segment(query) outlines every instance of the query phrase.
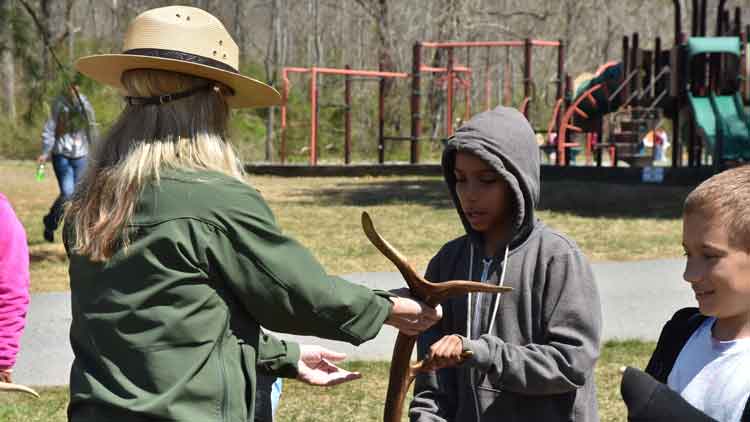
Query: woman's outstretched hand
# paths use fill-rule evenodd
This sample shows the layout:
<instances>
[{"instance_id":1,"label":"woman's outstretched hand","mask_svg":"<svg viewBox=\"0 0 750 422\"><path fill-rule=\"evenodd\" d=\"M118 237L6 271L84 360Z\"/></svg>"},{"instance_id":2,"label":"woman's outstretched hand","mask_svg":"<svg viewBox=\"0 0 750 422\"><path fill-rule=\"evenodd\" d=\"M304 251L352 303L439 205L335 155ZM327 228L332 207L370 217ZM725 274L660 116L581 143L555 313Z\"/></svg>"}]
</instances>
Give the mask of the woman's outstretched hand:
<instances>
[{"instance_id":1,"label":"woman's outstretched hand","mask_svg":"<svg viewBox=\"0 0 750 422\"><path fill-rule=\"evenodd\" d=\"M400 289L391 292L400 295L398 296L389 298L393 303L391 314L385 323L396 328L402 333L409 336L415 336L428 329L442 318L442 307L439 305L435 308L408 296L408 289Z\"/></svg>"},{"instance_id":2,"label":"woman's outstretched hand","mask_svg":"<svg viewBox=\"0 0 750 422\"><path fill-rule=\"evenodd\" d=\"M351 372L338 367L333 362L338 362L342 361L346 358L345 354L329 350L320 346L312 345L300 345L300 359L298 362L298 372L297 379L307 384L317 386L331 386L347 382L361 378L360 372Z\"/></svg>"}]
</instances>

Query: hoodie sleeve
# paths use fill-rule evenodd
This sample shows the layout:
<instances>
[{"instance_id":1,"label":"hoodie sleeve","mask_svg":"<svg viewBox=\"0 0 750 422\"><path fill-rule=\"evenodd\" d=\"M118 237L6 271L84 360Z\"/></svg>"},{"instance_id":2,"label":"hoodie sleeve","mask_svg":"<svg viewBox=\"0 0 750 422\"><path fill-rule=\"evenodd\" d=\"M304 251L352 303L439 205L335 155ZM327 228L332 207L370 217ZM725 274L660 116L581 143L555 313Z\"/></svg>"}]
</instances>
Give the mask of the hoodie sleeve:
<instances>
[{"instance_id":1,"label":"hoodie sleeve","mask_svg":"<svg viewBox=\"0 0 750 422\"><path fill-rule=\"evenodd\" d=\"M42 155L50 156L49 155L54 148L57 123L57 106L53 106L51 113L48 119L46 120L42 130Z\"/></svg>"},{"instance_id":2,"label":"hoodie sleeve","mask_svg":"<svg viewBox=\"0 0 750 422\"><path fill-rule=\"evenodd\" d=\"M548 265L546 275L547 291L543 300L544 320L546 324L543 343L532 343L524 345L506 343L500 337L485 335L475 340L464 339L464 346L476 355L467 363L487 373L494 385L506 390L529 395L546 395L567 393L581 387L592 374L599 353L601 330L601 305L591 269L584 256L576 249L566 254L554 256Z\"/></svg>"},{"instance_id":3,"label":"hoodie sleeve","mask_svg":"<svg viewBox=\"0 0 750 422\"><path fill-rule=\"evenodd\" d=\"M409 409L409 417L411 422L427 422L448 421L454 419L457 405L456 368L445 368L435 372L419 373L415 379L414 396ZM444 322L451 320L450 313L452 313L450 307L443 304L444 315L442 321L420 335L417 341L417 354L420 359L424 359L428 353L431 345L444 336L446 332L443 326ZM439 281L439 260L437 255L429 263L425 276L428 281Z\"/></svg>"},{"instance_id":4,"label":"hoodie sleeve","mask_svg":"<svg viewBox=\"0 0 750 422\"><path fill-rule=\"evenodd\" d=\"M0 370L11 369L15 364L20 344L20 339L25 327L27 309L29 304L29 256L25 232L9 203L0 194Z\"/></svg>"}]
</instances>

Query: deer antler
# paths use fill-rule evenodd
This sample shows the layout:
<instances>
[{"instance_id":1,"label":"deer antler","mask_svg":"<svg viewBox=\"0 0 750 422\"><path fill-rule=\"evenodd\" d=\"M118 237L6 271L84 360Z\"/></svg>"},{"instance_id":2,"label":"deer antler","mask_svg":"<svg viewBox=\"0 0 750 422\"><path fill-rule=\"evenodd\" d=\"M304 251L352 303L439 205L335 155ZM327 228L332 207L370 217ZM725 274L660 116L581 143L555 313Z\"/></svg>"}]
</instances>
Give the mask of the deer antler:
<instances>
[{"instance_id":1,"label":"deer antler","mask_svg":"<svg viewBox=\"0 0 750 422\"><path fill-rule=\"evenodd\" d=\"M39 394L35 391L29 387L17 384L5 382L0 382L0 391L5 392L20 392L28 394L33 396L39 399Z\"/></svg>"},{"instance_id":2,"label":"deer antler","mask_svg":"<svg viewBox=\"0 0 750 422\"><path fill-rule=\"evenodd\" d=\"M396 265L404 278L413 296L434 307L449 298L471 292L482 292L499 293L513 290L509 287L489 285L470 281L457 280L438 283L432 283L417 274L406 258L378 234L367 212L362 212L362 226L367 237L380 252ZM423 370L426 362L418 362L414 365L410 365L410 358L417 338L399 333L396 340L392 357L384 415L384 422L396 422L400 421L406 394L417 373ZM471 352L465 352L462 356L465 360L471 356Z\"/></svg>"}]
</instances>

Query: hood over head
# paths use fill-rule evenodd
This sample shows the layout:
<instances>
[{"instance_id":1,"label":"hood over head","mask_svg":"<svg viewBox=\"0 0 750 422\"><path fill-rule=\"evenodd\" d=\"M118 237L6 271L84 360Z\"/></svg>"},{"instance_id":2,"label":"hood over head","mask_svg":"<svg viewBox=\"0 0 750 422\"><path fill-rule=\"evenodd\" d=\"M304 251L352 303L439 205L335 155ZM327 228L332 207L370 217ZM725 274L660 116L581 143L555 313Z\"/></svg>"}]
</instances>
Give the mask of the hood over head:
<instances>
[{"instance_id":1,"label":"hood over head","mask_svg":"<svg viewBox=\"0 0 750 422\"><path fill-rule=\"evenodd\" d=\"M472 153L494 168L509 185L514 202L511 248L523 241L535 224L534 209L539 199L540 185L540 170L539 151L534 132L526 118L516 109L501 106L494 109L477 114L459 128L454 135L447 140L442 157L442 166L445 180L450 190L452 198L466 231L475 241L480 235L472 229L462 210L455 188L456 182L454 171L456 152L461 151Z\"/></svg>"}]
</instances>

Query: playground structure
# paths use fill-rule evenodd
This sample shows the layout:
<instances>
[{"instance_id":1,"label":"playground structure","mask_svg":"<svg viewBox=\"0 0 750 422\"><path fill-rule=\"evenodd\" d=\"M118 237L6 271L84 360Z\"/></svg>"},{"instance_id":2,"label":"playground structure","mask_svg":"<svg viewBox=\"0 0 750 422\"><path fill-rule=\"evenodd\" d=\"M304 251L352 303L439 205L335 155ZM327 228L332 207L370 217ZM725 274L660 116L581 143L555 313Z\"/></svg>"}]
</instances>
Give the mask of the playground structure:
<instances>
[{"instance_id":1,"label":"playground structure","mask_svg":"<svg viewBox=\"0 0 750 422\"><path fill-rule=\"evenodd\" d=\"M693 0L691 37L682 32L680 2L675 0L675 44L671 50L662 51L660 38L656 38L653 50L639 49L639 34L623 38L623 58L621 62L605 64L572 95L559 122L556 147L558 165L568 164L571 152L585 148L587 164L591 162L591 155L596 155L597 166L601 166L602 150L608 150L613 167L621 160L638 167L651 165L653 157L645 154L641 140L665 118L670 119L673 127L672 167L681 167L685 148L689 167L698 167L710 163L717 171L725 165L750 161L750 119L744 111L748 93L748 58L744 55L749 27L742 31L741 9L737 6L732 22L724 0L720 0L717 12L716 37L706 37L707 0ZM583 133L586 138L585 145L572 139L571 133ZM608 132L604 137L604 117L609 113Z\"/></svg>"},{"instance_id":2,"label":"playground structure","mask_svg":"<svg viewBox=\"0 0 750 422\"><path fill-rule=\"evenodd\" d=\"M318 165L318 75L335 75L344 76L344 163L351 164L351 86L353 77L372 79L379 81L378 110L378 164L384 164L386 143L393 141L410 141L410 164L419 163L419 141L431 139L422 137L422 125L421 110L422 102L421 83L423 74L439 74L445 86L445 126L443 134L447 137L452 135L456 87L462 87L464 96L464 121L471 116L471 101L472 67L457 63L455 56L456 49L465 49L467 53L472 49L486 49L488 56L490 48L506 48L506 60L509 60L509 50L513 48L523 48L524 53L523 76L523 99L517 107L528 117L530 102L535 89L532 77L533 47L554 47L558 49L558 60L556 85L556 100L561 100L563 93L562 85L564 70L564 47L563 42L526 39L521 41L447 42L417 42L413 47L412 73L363 70L323 68L309 68L287 67L282 70L281 142L280 159L284 164L287 156L288 101L291 83L289 79L289 73L301 73L310 74L310 122L309 165ZM385 132L385 79L400 79L411 78L411 92L410 103L411 129L410 136L388 136ZM447 64L444 68L422 64L423 49L444 49L447 54ZM484 109L491 109L492 82L489 59L485 62L484 99ZM510 105L511 85L507 62L503 81L504 105Z\"/></svg>"},{"instance_id":3,"label":"playground structure","mask_svg":"<svg viewBox=\"0 0 750 422\"><path fill-rule=\"evenodd\" d=\"M510 106L508 62L510 49L523 48L523 98L516 106L527 116L536 90L532 77L532 47L553 47L557 49L557 78L550 82L555 84L555 101L544 129L535 129L542 137L541 152L555 155L554 165L565 166L575 163L573 156L583 151L586 165L602 166L602 156L606 153L613 168L623 161L631 167L651 167L654 157L646 152L642 140L667 118L672 122L671 166L683 167L683 152L687 153L687 167L699 167L709 163L718 169L729 163L750 161L750 120L743 109L749 92L747 46L748 27L742 32L741 9L736 7L732 22L724 0L719 0L717 11L716 37L706 37L707 0L693 0L691 37L682 32L680 1L674 0L674 46L663 50L661 39L657 37L651 50L640 48L639 33L623 37L622 61L605 63L586 80L575 87L564 69L564 42L526 39L522 41L434 42L418 42L413 46L412 73L326 68L285 68L281 131L281 162L286 160L287 99L289 94L289 73L310 73L310 125L309 164L317 165L318 133L318 74L345 76L345 95L344 163L351 163L351 78L374 78L379 81L378 114L378 164L384 164L387 143L393 141L410 141L410 164L419 163L420 142L434 138L422 136L422 78L424 74L438 75L444 86L443 139L452 135L454 128L454 108L458 86L464 91L464 120L471 115L471 88L473 75L478 74L471 66L469 50L482 48L488 53L484 68L484 109L490 109L493 78L489 61L491 48L506 48L506 69L501 80L504 94L502 104ZM410 107L411 131L409 135L386 136L384 113L385 83L387 79L411 79ZM426 48L443 50L448 59L444 67L423 65L423 52ZM459 48L466 52L465 64L460 64L456 58Z\"/></svg>"}]
</instances>

